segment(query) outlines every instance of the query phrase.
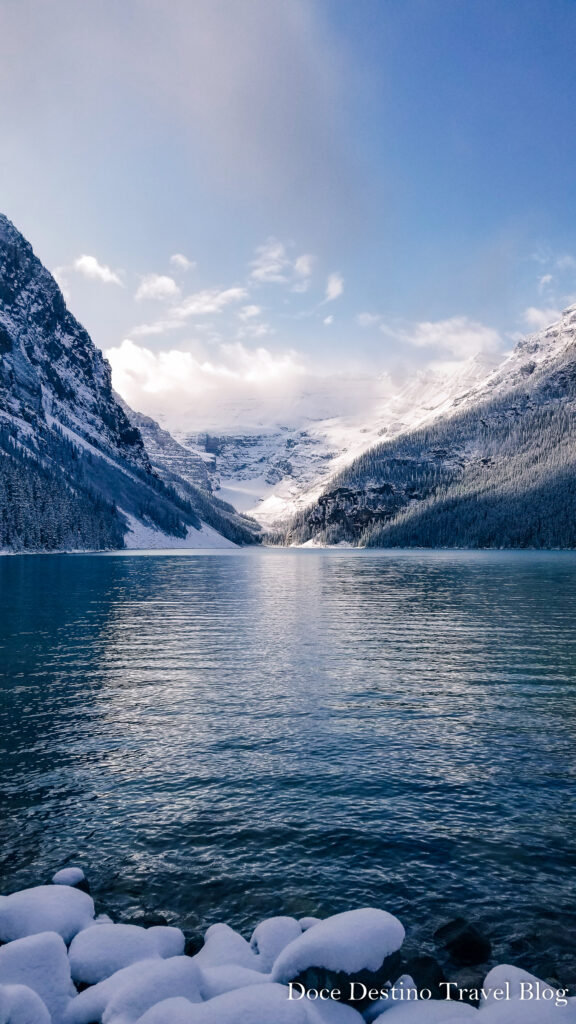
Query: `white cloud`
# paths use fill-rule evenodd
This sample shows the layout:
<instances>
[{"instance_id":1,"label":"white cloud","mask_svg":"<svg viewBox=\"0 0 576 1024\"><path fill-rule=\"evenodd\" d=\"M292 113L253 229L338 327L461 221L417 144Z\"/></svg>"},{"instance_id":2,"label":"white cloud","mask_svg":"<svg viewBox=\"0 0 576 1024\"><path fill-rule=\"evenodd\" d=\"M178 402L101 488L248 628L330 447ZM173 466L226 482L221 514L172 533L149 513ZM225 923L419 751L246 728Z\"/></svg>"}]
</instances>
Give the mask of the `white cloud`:
<instances>
[{"instance_id":1,"label":"white cloud","mask_svg":"<svg viewBox=\"0 0 576 1024\"><path fill-rule=\"evenodd\" d=\"M380 316L365 312L356 315L356 321L359 326L363 328L367 328L374 326L380 322L381 318Z\"/></svg>"},{"instance_id":2,"label":"white cloud","mask_svg":"<svg viewBox=\"0 0 576 1024\"><path fill-rule=\"evenodd\" d=\"M144 323L134 326L130 332L133 337L155 336L159 336L172 331L183 328L183 321L175 319L161 319L163 320L154 321L150 323Z\"/></svg>"},{"instance_id":3,"label":"white cloud","mask_svg":"<svg viewBox=\"0 0 576 1024\"><path fill-rule=\"evenodd\" d=\"M329 302L338 298L343 294L344 286L344 279L340 273L335 272L329 275L326 286L325 298L325 302Z\"/></svg>"},{"instance_id":4,"label":"white cloud","mask_svg":"<svg viewBox=\"0 0 576 1024\"><path fill-rule=\"evenodd\" d=\"M502 339L497 330L463 316L458 316L434 322L425 321L417 323L408 328L397 328L383 323L380 328L386 335L419 348L430 348L447 351L460 359L465 359L478 353L496 351L501 347Z\"/></svg>"},{"instance_id":5,"label":"white cloud","mask_svg":"<svg viewBox=\"0 0 576 1024\"><path fill-rule=\"evenodd\" d=\"M250 348L240 343L220 345L215 354L206 355L204 351L191 352L175 349L156 353L127 339L121 345L107 351L106 355L112 365L114 385L132 407L153 415L168 418L171 424L181 422L189 429L209 429L216 424L221 427L235 419L238 406L252 408L255 416L273 417L278 410L289 405L295 389L299 389L309 373L302 358L294 351L274 353L263 347Z\"/></svg>"},{"instance_id":6,"label":"white cloud","mask_svg":"<svg viewBox=\"0 0 576 1024\"><path fill-rule=\"evenodd\" d=\"M184 254L176 253L170 256L170 264L176 269L182 271L187 271L195 269L198 264L194 261L189 260Z\"/></svg>"},{"instance_id":7,"label":"white cloud","mask_svg":"<svg viewBox=\"0 0 576 1024\"><path fill-rule=\"evenodd\" d=\"M545 308L539 308L531 306L524 311L522 319L529 329L536 331L540 331L552 323L556 322L561 317L561 310L549 307Z\"/></svg>"},{"instance_id":8,"label":"white cloud","mask_svg":"<svg viewBox=\"0 0 576 1024\"><path fill-rule=\"evenodd\" d=\"M179 297L180 293L180 289L172 277L152 273L143 277L135 295L135 299L139 301L147 299L166 301Z\"/></svg>"},{"instance_id":9,"label":"white cloud","mask_svg":"<svg viewBox=\"0 0 576 1024\"><path fill-rule=\"evenodd\" d=\"M563 270L576 270L576 259L570 254L562 254L556 258L556 265L558 269Z\"/></svg>"},{"instance_id":10,"label":"white cloud","mask_svg":"<svg viewBox=\"0 0 576 1024\"><path fill-rule=\"evenodd\" d=\"M193 318L220 314L229 306L242 301L249 297L246 289L239 287L233 287L226 289L206 289L185 297L179 304L168 308L165 316L156 321L136 325L131 329L130 334L135 337L159 335L183 328L188 319Z\"/></svg>"},{"instance_id":11,"label":"white cloud","mask_svg":"<svg viewBox=\"0 0 576 1024\"><path fill-rule=\"evenodd\" d=\"M325 317L323 321L324 325L328 326L333 324L334 320L334 316L332 315L328 315L330 316Z\"/></svg>"},{"instance_id":12,"label":"white cloud","mask_svg":"<svg viewBox=\"0 0 576 1024\"><path fill-rule=\"evenodd\" d=\"M271 236L263 245L256 247L256 257L250 264L252 280L266 285L272 283L290 285L292 291L302 293L308 290L315 260L314 255L307 253L301 254L294 259L290 256L286 245Z\"/></svg>"},{"instance_id":13,"label":"white cloud","mask_svg":"<svg viewBox=\"0 0 576 1024\"><path fill-rule=\"evenodd\" d=\"M241 308L238 313L238 316L241 320L246 321L258 316L262 313L262 308L257 305L248 305Z\"/></svg>"},{"instance_id":14,"label":"white cloud","mask_svg":"<svg viewBox=\"0 0 576 1024\"><path fill-rule=\"evenodd\" d=\"M538 286L540 292L546 290L551 283L552 283L554 279L552 274L543 274L539 279Z\"/></svg>"},{"instance_id":15,"label":"white cloud","mask_svg":"<svg viewBox=\"0 0 576 1024\"><path fill-rule=\"evenodd\" d=\"M291 268L291 263L287 256L284 244L270 237L263 245L256 247L256 258L251 264L251 275L255 280L265 283L286 283L289 279L288 273Z\"/></svg>"},{"instance_id":16,"label":"white cloud","mask_svg":"<svg viewBox=\"0 0 576 1024\"><path fill-rule=\"evenodd\" d=\"M363 422L369 408L380 403L391 390L390 379L356 363L326 372L326 363L316 366L303 354L293 350L275 351L257 344L253 346L239 342L206 345L197 341L185 349L154 351L131 340L124 340L121 345L110 349L105 353L112 366L114 387L133 408L159 419L171 430L225 432L252 429L262 430L277 424L299 424L312 419L360 415Z\"/></svg>"},{"instance_id":17,"label":"white cloud","mask_svg":"<svg viewBox=\"0 0 576 1024\"><path fill-rule=\"evenodd\" d=\"M108 266L100 263L97 258L91 255L83 254L73 262L73 269L87 278L99 281L108 284L114 284L122 287L123 283L118 274Z\"/></svg>"},{"instance_id":18,"label":"white cloud","mask_svg":"<svg viewBox=\"0 0 576 1024\"><path fill-rule=\"evenodd\" d=\"M230 305L248 299L248 291L242 287L233 287L224 290L212 289L205 289L184 298L181 304L170 310L171 317L176 320L184 320L190 317L218 314Z\"/></svg>"}]
</instances>

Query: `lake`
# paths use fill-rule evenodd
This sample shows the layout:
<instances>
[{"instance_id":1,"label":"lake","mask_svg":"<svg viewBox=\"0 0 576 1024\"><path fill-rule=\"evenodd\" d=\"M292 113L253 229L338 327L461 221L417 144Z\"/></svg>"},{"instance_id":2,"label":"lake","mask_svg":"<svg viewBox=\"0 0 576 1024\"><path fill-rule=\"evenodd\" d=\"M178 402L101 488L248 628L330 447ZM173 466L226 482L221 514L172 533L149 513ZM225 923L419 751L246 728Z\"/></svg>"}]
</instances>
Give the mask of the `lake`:
<instances>
[{"instance_id":1,"label":"lake","mask_svg":"<svg viewBox=\"0 0 576 1024\"><path fill-rule=\"evenodd\" d=\"M563 976L576 968L576 806L576 553L305 550L247 550L212 553L17 556L0 558L0 639L2 711L0 790L3 805L0 886L2 892L45 881L66 862L84 866L100 908L128 921L144 907L193 932L221 919L249 934L259 919L273 914L322 915L363 905L377 905L399 915L416 947L433 950L432 931L441 922L461 913L481 923L494 940L495 958Z\"/></svg>"}]
</instances>

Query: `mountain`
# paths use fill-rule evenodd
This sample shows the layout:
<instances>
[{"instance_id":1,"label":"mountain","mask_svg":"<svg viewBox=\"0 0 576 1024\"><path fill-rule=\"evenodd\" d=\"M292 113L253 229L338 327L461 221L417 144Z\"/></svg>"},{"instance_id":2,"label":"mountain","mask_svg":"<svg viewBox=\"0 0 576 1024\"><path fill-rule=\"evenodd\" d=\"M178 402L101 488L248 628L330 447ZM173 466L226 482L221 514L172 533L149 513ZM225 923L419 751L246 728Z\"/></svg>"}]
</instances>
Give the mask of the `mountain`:
<instances>
[{"instance_id":1,"label":"mountain","mask_svg":"<svg viewBox=\"0 0 576 1024\"><path fill-rule=\"evenodd\" d=\"M160 546L188 544L195 535L198 545L215 541L254 542L255 527L190 483L179 489L168 485L154 469L138 426L132 423L112 392L110 366L67 308L57 283L33 253L31 246L5 216L0 215L0 549L23 550L91 549L119 548L152 539Z\"/></svg>"},{"instance_id":2,"label":"mountain","mask_svg":"<svg viewBox=\"0 0 576 1024\"><path fill-rule=\"evenodd\" d=\"M390 381L382 377L378 385L361 377L349 379L347 399L350 407L364 411L335 414L342 401L340 381L335 381L334 392L330 394L321 386L304 394L283 412L284 420L268 426L249 421L255 417L249 406L235 410L239 426L201 431L183 430L181 423L170 424L172 445L175 437L180 447L179 455L171 452L169 444L148 434L143 418L137 420L148 450L152 454L148 439L153 446L157 465L171 466L173 459L186 461L186 471L206 479L213 492L254 518L267 530L273 529L316 500L332 476L384 437L391 437L440 415L455 397L484 379L502 359L492 355L480 355L452 369L417 375L403 388L394 391ZM164 439L171 436L164 430Z\"/></svg>"},{"instance_id":3,"label":"mountain","mask_svg":"<svg viewBox=\"0 0 576 1024\"><path fill-rule=\"evenodd\" d=\"M430 421L370 448L334 477L314 502L299 512L280 536L284 543L340 543L392 547L576 547L576 306L571 306L557 323L519 343L513 353L482 381L450 400L446 409Z\"/></svg>"}]
</instances>

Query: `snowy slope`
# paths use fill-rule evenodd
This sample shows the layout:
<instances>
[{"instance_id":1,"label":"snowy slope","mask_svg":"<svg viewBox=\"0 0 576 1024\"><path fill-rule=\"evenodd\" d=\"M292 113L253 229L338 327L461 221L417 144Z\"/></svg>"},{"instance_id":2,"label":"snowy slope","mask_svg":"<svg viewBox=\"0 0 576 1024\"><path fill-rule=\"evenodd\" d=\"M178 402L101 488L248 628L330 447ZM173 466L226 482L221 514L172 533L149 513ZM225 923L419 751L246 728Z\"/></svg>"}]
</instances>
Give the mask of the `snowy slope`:
<instances>
[{"instance_id":1,"label":"snowy slope","mask_svg":"<svg viewBox=\"0 0 576 1024\"><path fill-rule=\"evenodd\" d=\"M289 542L341 542L403 546L491 546L576 547L576 306L571 306L556 323L519 343L502 364L480 381L423 416L415 427L386 435L331 478L313 502L300 510L287 530Z\"/></svg>"},{"instance_id":2,"label":"snowy slope","mask_svg":"<svg viewBox=\"0 0 576 1024\"><path fill-rule=\"evenodd\" d=\"M110 366L82 326L67 309L58 284L34 254L32 248L6 217L0 215L0 512L0 548L7 550L42 550L122 548L128 528L127 515L168 538L189 538L191 529L200 531L203 521L233 541L252 543L255 535L249 524L185 481L180 489L154 471L138 425L131 422L112 391Z\"/></svg>"},{"instance_id":3,"label":"snowy slope","mask_svg":"<svg viewBox=\"0 0 576 1024\"><path fill-rule=\"evenodd\" d=\"M387 387L382 387L383 397L371 407L369 414L330 416L314 419L305 414L293 425L277 425L266 430L256 427L235 434L217 435L173 431L179 443L195 458L202 460L216 494L253 517L267 529L274 527L317 499L331 477L380 440L395 436L444 414L453 403L487 378L501 361L498 357L484 355L474 357L455 370L418 376L406 386L395 393L385 394ZM320 405L327 405L325 397L320 395ZM363 386L361 382L352 382L351 386Z\"/></svg>"}]
</instances>

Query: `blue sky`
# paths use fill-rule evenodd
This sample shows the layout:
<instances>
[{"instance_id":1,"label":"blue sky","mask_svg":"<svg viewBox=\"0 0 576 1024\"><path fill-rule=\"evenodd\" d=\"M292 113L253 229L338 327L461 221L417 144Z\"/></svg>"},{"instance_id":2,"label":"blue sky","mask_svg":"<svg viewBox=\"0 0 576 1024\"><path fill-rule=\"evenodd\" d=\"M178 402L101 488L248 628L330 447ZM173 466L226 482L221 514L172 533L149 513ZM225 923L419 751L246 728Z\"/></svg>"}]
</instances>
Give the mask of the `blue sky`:
<instances>
[{"instance_id":1,"label":"blue sky","mask_svg":"<svg viewBox=\"0 0 576 1024\"><path fill-rule=\"evenodd\" d=\"M63 283L70 307L112 359L116 381L132 402L147 411L197 406L200 419L207 403L256 401L260 389L296 392L332 381L336 409L350 374L369 379L384 373L395 385L413 373L464 359L478 350L505 351L517 335L543 324L576 297L576 70L576 3L572 0L117 0L0 0L0 115L3 156L0 165L0 204Z\"/></svg>"}]
</instances>

